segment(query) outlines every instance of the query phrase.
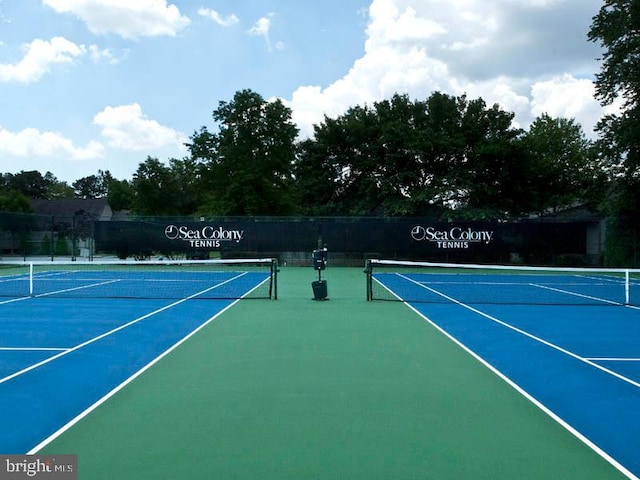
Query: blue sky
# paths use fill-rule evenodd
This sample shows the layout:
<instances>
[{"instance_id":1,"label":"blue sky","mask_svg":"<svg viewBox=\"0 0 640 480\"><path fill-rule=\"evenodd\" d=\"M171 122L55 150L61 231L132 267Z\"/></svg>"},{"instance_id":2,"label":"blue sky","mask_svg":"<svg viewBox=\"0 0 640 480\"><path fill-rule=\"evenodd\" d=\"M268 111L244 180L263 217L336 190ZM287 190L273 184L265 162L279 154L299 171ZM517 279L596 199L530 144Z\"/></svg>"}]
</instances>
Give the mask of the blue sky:
<instances>
[{"instance_id":1,"label":"blue sky","mask_svg":"<svg viewBox=\"0 0 640 480\"><path fill-rule=\"evenodd\" d=\"M108 169L118 179L130 179L140 163L150 155L163 161L187 155L183 143L204 124L213 129L211 114L220 101L230 101L235 92L249 87L267 99L279 97L290 107L303 137L311 134L313 124L321 122L324 114L335 117L354 105L364 105L404 92L415 99L425 99L435 91L484 99L516 114L517 125L525 127L540 113L577 119L590 137L595 123L605 112L593 97L593 79L598 70L599 47L586 41L592 18L603 4L600 0L77 0L0 0L0 172L47 171L67 182Z\"/></svg>"}]
</instances>

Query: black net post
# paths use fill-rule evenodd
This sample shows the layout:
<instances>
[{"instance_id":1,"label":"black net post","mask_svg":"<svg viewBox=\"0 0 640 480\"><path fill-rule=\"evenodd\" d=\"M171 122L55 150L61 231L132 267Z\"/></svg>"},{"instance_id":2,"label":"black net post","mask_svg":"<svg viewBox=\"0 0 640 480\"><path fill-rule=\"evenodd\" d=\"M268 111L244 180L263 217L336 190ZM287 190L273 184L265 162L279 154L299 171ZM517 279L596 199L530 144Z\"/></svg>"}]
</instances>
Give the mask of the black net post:
<instances>
[{"instance_id":1,"label":"black net post","mask_svg":"<svg viewBox=\"0 0 640 480\"><path fill-rule=\"evenodd\" d=\"M272 287L273 299L276 300L278 299L278 278L279 266L277 258L273 258L272 261L271 267L272 283ZM271 291L270 294L271 297Z\"/></svg>"},{"instance_id":2,"label":"black net post","mask_svg":"<svg viewBox=\"0 0 640 480\"><path fill-rule=\"evenodd\" d=\"M365 268L364 272L366 275L366 300L371 302L372 298L372 267L371 260L367 259L365 262Z\"/></svg>"}]
</instances>

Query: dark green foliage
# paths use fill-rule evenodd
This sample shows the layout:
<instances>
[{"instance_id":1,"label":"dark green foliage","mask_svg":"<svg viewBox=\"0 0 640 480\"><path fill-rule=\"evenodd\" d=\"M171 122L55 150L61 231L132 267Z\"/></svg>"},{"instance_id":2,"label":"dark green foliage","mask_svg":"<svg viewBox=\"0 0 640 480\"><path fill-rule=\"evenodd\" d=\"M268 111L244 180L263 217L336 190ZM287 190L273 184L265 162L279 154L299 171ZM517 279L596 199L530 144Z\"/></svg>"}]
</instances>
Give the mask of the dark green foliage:
<instances>
[{"instance_id":1,"label":"dark green foliage","mask_svg":"<svg viewBox=\"0 0 640 480\"><path fill-rule=\"evenodd\" d=\"M236 92L232 102L220 102L218 108L213 113L213 119L220 125L218 133L210 133L205 126L192 136L189 146L194 161L198 162L202 197L199 213L217 215L277 215L295 212L291 194L292 180L291 171L295 158L295 140L298 130L291 120L291 111L279 100L267 102L258 94L250 90Z\"/></svg>"},{"instance_id":2,"label":"dark green foliage","mask_svg":"<svg viewBox=\"0 0 640 480\"><path fill-rule=\"evenodd\" d=\"M315 130L314 139L302 142L295 173L305 213L355 215L371 214L477 218L496 218L530 211L531 202L527 195L530 178L530 158L523 148L520 138L522 132L512 127L513 114L502 111L496 105L488 109L483 99L469 100L464 96L458 98L435 92L427 101L411 101L407 96L395 95L391 100L374 103L372 107L355 107L336 119L326 118Z\"/></svg>"},{"instance_id":3,"label":"dark green foliage","mask_svg":"<svg viewBox=\"0 0 640 480\"><path fill-rule=\"evenodd\" d=\"M597 190L602 188L602 168L598 158L594 157L591 144L586 138L580 126L573 120L552 118L545 114L535 120L524 137L524 144L532 163L530 171L530 187L535 195L531 196L535 212L557 212L559 209L578 204L594 204L597 200Z\"/></svg>"},{"instance_id":4,"label":"dark green foliage","mask_svg":"<svg viewBox=\"0 0 640 480\"><path fill-rule=\"evenodd\" d=\"M38 199L44 199L67 198L73 197L73 189L65 182L58 181L56 177L51 172L47 172L43 177L39 171L22 171L16 174L7 173L2 175L0 183L0 191L9 191L13 190L19 192L27 198Z\"/></svg>"},{"instance_id":5,"label":"dark green foliage","mask_svg":"<svg viewBox=\"0 0 640 480\"><path fill-rule=\"evenodd\" d=\"M596 80L596 95L603 105L609 105L619 100L622 104L621 113L604 117L598 125L599 136L598 150L610 179L609 195L604 205L605 210L610 214L615 225L608 237L609 246L616 244L616 249L609 248L610 252L620 258L632 257L637 264L636 239L640 237L640 227L637 221L626 221L630 218L640 218L640 0L606 0L594 19L588 37L590 41L598 43L603 47L602 66Z\"/></svg>"},{"instance_id":6,"label":"dark green foliage","mask_svg":"<svg viewBox=\"0 0 640 480\"><path fill-rule=\"evenodd\" d=\"M20 212L27 213L33 211L28 198L24 194L17 190L12 189L10 190L0 189L0 211L13 212Z\"/></svg>"}]
</instances>

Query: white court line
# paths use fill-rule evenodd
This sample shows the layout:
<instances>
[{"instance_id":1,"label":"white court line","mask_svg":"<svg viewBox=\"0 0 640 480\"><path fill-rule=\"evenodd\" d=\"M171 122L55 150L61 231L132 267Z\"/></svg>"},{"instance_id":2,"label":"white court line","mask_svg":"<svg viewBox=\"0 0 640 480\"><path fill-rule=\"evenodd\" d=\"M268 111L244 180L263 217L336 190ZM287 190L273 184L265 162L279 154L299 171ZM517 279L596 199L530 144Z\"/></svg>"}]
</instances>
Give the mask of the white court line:
<instances>
[{"instance_id":1,"label":"white court line","mask_svg":"<svg viewBox=\"0 0 640 480\"><path fill-rule=\"evenodd\" d=\"M35 295L35 297L43 297L48 296L80 290L90 288L101 286L121 281L116 279L117 280L111 280L82 286L65 289L49 292L44 293Z\"/></svg>"},{"instance_id":2,"label":"white court line","mask_svg":"<svg viewBox=\"0 0 640 480\"><path fill-rule=\"evenodd\" d=\"M547 407L482 357L409 303L402 301L406 305L428 323L435 328L469 354L513 388L568 431L626 476L632 480L640 480L640 479L606 452ZM539 341L547 345L582 361L586 360L556 346L490 316L426 286L401 274L396 274L402 277L451 301L478 314L526 336ZM590 362L586 362L597 368L604 371L608 370Z\"/></svg>"},{"instance_id":3,"label":"white court line","mask_svg":"<svg viewBox=\"0 0 640 480\"><path fill-rule=\"evenodd\" d=\"M20 298L15 298L2 301L0 301L0 305L7 304L15 302L27 300L31 298L32 297L18 297Z\"/></svg>"},{"instance_id":4,"label":"white court line","mask_svg":"<svg viewBox=\"0 0 640 480\"><path fill-rule=\"evenodd\" d=\"M111 280L103 282L97 283L66 289L38 294L34 295L34 297L44 297L68 292L100 286L112 283L119 281L120 280ZM21 301L27 300L33 297L26 296L28 297L22 297L10 299L8 300L0 301L0 305L5 304Z\"/></svg>"},{"instance_id":5,"label":"white court line","mask_svg":"<svg viewBox=\"0 0 640 480\"><path fill-rule=\"evenodd\" d=\"M607 357L599 358L596 357L592 358L588 358L586 359L592 361L611 362L640 362L640 358L623 358Z\"/></svg>"},{"instance_id":6,"label":"white court line","mask_svg":"<svg viewBox=\"0 0 640 480\"><path fill-rule=\"evenodd\" d=\"M568 295L587 299L618 306L624 306L624 303L617 302L601 298L578 293L566 290L534 283L530 283L529 285L535 287L548 290L557 292Z\"/></svg>"},{"instance_id":7,"label":"white court line","mask_svg":"<svg viewBox=\"0 0 640 480\"><path fill-rule=\"evenodd\" d=\"M68 348L45 347L0 347L0 351L64 351L71 350Z\"/></svg>"},{"instance_id":8,"label":"white court line","mask_svg":"<svg viewBox=\"0 0 640 480\"><path fill-rule=\"evenodd\" d=\"M617 306L631 308L635 310L640 310L640 307L633 305L627 305L623 303L617 302L603 298L597 297L593 297L589 295L584 295L580 293L572 292L568 290L564 290L559 288L550 287L546 285L540 285L536 283L530 283L531 286L545 289L550 290L568 295L585 298L591 300L595 300L599 302L606 303Z\"/></svg>"},{"instance_id":9,"label":"white court line","mask_svg":"<svg viewBox=\"0 0 640 480\"><path fill-rule=\"evenodd\" d=\"M138 323L143 320L198 296L221 286L245 275L245 272L223 282L175 302L133 320L73 347L49 358L23 369L8 376L0 379L0 384L4 383L10 380L42 366L66 355L98 341L133 325Z\"/></svg>"}]
</instances>

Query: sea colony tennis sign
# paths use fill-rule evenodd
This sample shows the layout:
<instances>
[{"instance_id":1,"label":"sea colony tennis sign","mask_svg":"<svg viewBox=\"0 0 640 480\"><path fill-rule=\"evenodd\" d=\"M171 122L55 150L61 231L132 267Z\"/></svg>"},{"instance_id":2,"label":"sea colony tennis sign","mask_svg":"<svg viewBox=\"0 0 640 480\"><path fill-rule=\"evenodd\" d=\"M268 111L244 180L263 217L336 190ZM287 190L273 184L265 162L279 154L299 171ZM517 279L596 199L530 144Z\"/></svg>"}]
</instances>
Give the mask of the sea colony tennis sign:
<instances>
[{"instance_id":1,"label":"sea colony tennis sign","mask_svg":"<svg viewBox=\"0 0 640 480\"><path fill-rule=\"evenodd\" d=\"M207 225L197 228L181 225L167 225L164 232L166 238L173 241L181 241L188 242L191 247L196 248L219 248L224 243L231 242L240 243L244 237L244 231L227 229L221 226L217 227Z\"/></svg>"},{"instance_id":2,"label":"sea colony tennis sign","mask_svg":"<svg viewBox=\"0 0 640 480\"><path fill-rule=\"evenodd\" d=\"M426 241L436 245L440 249L468 249L471 244L482 244L489 245L494 238L494 231L484 230L475 230L472 228L453 227L446 229L438 229L434 227L425 227L417 225L412 227L411 234L413 240L420 242Z\"/></svg>"}]
</instances>

